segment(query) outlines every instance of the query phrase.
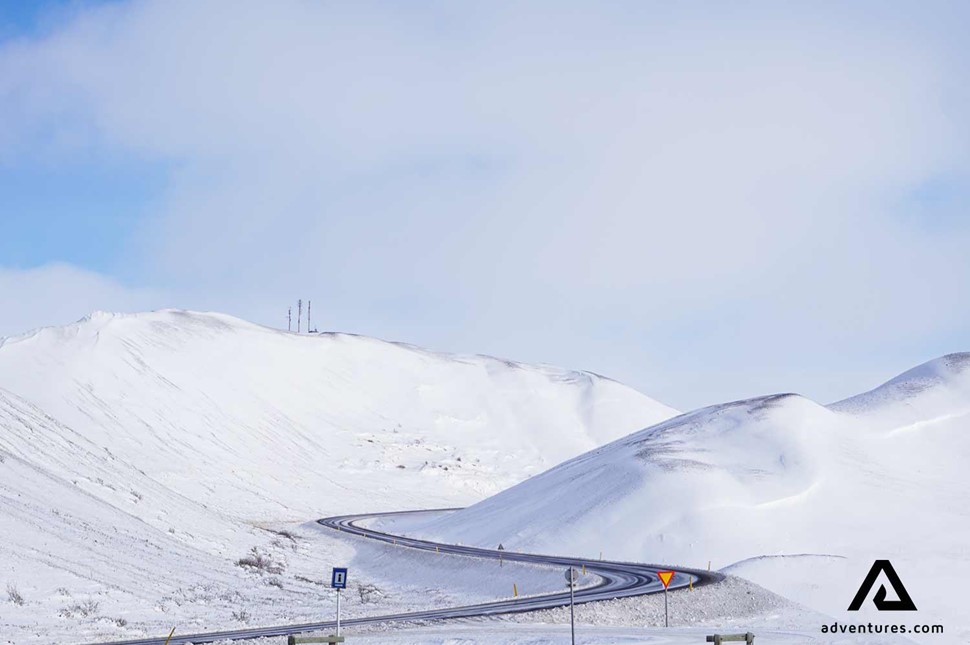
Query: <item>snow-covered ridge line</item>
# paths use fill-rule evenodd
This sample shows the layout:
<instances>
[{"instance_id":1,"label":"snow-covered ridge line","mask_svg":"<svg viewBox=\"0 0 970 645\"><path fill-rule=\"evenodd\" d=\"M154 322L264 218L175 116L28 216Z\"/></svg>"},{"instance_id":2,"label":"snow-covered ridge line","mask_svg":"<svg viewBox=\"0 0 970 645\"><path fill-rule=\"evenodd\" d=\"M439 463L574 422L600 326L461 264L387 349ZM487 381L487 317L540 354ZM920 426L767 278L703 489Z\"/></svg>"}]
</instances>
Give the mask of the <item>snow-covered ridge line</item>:
<instances>
[{"instance_id":1,"label":"snow-covered ridge line","mask_svg":"<svg viewBox=\"0 0 970 645\"><path fill-rule=\"evenodd\" d=\"M880 406L905 404L925 394L932 394L936 391L960 387L970 369L970 352L948 354L915 367L866 392L832 403L828 407L837 411L849 413L864 413Z\"/></svg>"},{"instance_id":2,"label":"snow-covered ridge line","mask_svg":"<svg viewBox=\"0 0 970 645\"><path fill-rule=\"evenodd\" d=\"M581 369L564 370L558 366L546 363L527 363L488 354L444 352L422 347L409 342L383 339L350 332L332 331L297 333L254 323L230 315L217 312L164 308L147 312L113 312L96 310L69 324L39 327L22 333L9 336L0 336L0 349L6 344L13 344L31 339L46 333L62 336L79 335L89 326L88 333L96 334L112 321L138 319L150 320L164 315L203 318L223 322L231 328L237 327L277 334L285 334L307 339L327 337L332 338L344 337L391 345L414 352L447 360L494 361L512 368L544 369L552 373L568 373L619 383L614 379L592 371Z\"/></svg>"}]
</instances>

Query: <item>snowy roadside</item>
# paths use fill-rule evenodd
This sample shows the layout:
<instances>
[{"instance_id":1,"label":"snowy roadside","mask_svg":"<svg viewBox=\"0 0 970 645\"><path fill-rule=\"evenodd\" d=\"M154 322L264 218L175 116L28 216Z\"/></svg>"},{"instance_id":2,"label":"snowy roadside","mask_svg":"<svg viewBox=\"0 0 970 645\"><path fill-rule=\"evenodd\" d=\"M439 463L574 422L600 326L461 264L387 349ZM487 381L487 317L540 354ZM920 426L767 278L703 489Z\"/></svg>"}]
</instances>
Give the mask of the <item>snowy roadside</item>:
<instances>
[{"instance_id":1,"label":"snowy roadside","mask_svg":"<svg viewBox=\"0 0 970 645\"><path fill-rule=\"evenodd\" d=\"M744 579L729 576L724 582L696 589L671 592L669 596L671 628L663 628L663 595L655 595L576 605L576 643L619 644L648 643L652 645L703 643L708 634L754 632L758 645L775 644L816 643L820 645L884 645L908 643L900 638L845 636L830 636L820 633L819 626L828 621L827 617L797 605ZM434 645L486 643L508 643L526 645L570 643L569 608L558 608L491 618L389 624L346 628L342 631L348 642ZM250 645L282 645L287 639L279 637L246 641Z\"/></svg>"}]
</instances>

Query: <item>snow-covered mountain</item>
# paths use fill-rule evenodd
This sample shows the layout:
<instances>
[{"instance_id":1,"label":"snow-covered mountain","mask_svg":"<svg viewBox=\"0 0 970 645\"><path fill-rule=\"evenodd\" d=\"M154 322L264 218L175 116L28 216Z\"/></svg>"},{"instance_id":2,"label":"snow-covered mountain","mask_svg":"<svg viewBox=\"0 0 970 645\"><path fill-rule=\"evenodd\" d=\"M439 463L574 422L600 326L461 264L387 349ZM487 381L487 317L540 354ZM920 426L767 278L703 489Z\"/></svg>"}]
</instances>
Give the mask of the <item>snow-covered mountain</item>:
<instances>
[{"instance_id":1,"label":"snow-covered mountain","mask_svg":"<svg viewBox=\"0 0 970 645\"><path fill-rule=\"evenodd\" d=\"M329 564L349 559L339 544L300 542L267 530L336 513L462 505L478 500L569 458L677 412L616 382L589 373L521 364L488 357L438 354L410 346L345 334L295 334L269 329L220 314L164 311L133 315L95 314L71 326L44 329L0 342L0 585L11 585L10 602L0 603L0 634L17 634L15 642L71 632L129 637L154 616L200 630L239 622L229 612L267 607L261 621L278 622L315 616L326 589L314 583ZM255 548L286 572L269 578L236 564Z\"/></svg>"},{"instance_id":2,"label":"snow-covered mountain","mask_svg":"<svg viewBox=\"0 0 970 645\"><path fill-rule=\"evenodd\" d=\"M639 427L674 415L675 411L623 385L589 373L526 365L487 357L437 354L410 346L345 334L300 335L264 328L225 315L166 311L135 315L96 314L69 327L45 329L0 343L0 386L26 400L89 441L184 496L251 520L306 519L306 512L333 512L463 503L476 500Z\"/></svg>"},{"instance_id":3,"label":"snow-covered mountain","mask_svg":"<svg viewBox=\"0 0 970 645\"><path fill-rule=\"evenodd\" d=\"M920 366L867 393L826 407L791 393L709 407L673 418L581 455L453 515L409 530L445 540L493 547L501 541L508 548L667 563L716 568L734 565L730 570L827 613L853 621L860 616L844 612L874 560L890 558L920 609L919 622L945 622L953 635L970 636L961 589L970 575L970 470L970 354L952 354Z\"/></svg>"}]
</instances>

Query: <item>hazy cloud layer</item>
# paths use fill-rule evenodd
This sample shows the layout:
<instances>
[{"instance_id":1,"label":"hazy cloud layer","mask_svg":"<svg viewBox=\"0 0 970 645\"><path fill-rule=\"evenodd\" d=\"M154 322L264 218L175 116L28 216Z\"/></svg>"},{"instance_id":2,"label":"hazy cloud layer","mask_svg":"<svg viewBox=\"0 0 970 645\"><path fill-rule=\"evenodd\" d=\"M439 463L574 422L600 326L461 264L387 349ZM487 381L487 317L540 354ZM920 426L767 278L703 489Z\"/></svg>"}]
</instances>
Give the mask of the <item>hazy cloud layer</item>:
<instances>
[{"instance_id":1,"label":"hazy cloud layer","mask_svg":"<svg viewBox=\"0 0 970 645\"><path fill-rule=\"evenodd\" d=\"M0 268L0 301L2 308L0 319L0 337L16 335L43 325L74 323L82 316L98 310L109 311L136 311L168 307L165 294L147 289L125 287L110 278L65 264L50 264L38 268L22 270Z\"/></svg>"},{"instance_id":2,"label":"hazy cloud layer","mask_svg":"<svg viewBox=\"0 0 970 645\"><path fill-rule=\"evenodd\" d=\"M128 155L132 164L165 162L172 168L166 195L128 248L130 274L111 278L166 294L179 306L223 310L281 326L289 300L313 297L320 326L370 333L454 350L487 352L595 369L682 408L785 388L825 399L845 395L937 353L967 349L968 283L966 51L958 25L968 17L960 7L907 16L907 5L803 6L623 4L421 4L197 2L141 2L110 5L70 16L42 40L7 43L0 55L0 160L14 165L19 155Z\"/></svg>"}]
</instances>

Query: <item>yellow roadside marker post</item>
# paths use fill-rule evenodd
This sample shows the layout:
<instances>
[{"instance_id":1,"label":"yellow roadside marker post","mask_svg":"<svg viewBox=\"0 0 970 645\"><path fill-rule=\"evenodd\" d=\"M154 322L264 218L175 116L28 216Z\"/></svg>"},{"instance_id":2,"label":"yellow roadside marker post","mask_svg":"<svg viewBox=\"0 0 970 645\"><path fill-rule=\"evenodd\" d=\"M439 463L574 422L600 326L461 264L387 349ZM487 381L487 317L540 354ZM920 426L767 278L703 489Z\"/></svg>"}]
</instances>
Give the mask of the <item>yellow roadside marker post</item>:
<instances>
[{"instance_id":1,"label":"yellow roadside marker post","mask_svg":"<svg viewBox=\"0 0 970 645\"><path fill-rule=\"evenodd\" d=\"M173 627L165 642L165 645L169 645L169 643L173 635L174 635L175 627Z\"/></svg>"}]
</instances>

